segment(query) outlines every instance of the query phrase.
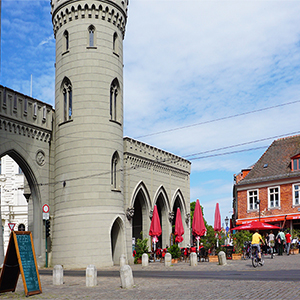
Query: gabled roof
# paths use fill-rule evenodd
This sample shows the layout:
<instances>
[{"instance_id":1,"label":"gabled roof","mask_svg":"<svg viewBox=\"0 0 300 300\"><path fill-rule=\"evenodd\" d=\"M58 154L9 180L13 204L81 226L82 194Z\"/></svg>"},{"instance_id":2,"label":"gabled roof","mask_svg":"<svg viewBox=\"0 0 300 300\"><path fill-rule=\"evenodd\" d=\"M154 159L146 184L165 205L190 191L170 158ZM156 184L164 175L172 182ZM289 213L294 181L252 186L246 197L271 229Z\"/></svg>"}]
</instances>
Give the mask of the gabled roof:
<instances>
[{"instance_id":1,"label":"gabled roof","mask_svg":"<svg viewBox=\"0 0 300 300\"><path fill-rule=\"evenodd\" d=\"M292 171L291 166L291 158L299 154L300 152L300 135L296 135L276 140L272 143L266 151L254 166L247 176L236 185L250 184L251 183L266 181L281 179L292 177L300 176L300 171Z\"/></svg>"}]
</instances>

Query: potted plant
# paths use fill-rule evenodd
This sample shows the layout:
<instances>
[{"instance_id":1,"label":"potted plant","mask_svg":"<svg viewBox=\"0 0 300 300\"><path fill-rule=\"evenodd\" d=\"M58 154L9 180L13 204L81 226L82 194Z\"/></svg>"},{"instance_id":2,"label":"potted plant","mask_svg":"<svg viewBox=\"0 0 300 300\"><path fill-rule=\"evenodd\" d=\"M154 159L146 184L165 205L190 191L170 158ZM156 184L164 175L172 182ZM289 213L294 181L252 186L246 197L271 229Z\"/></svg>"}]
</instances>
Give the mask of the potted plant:
<instances>
[{"instance_id":1,"label":"potted plant","mask_svg":"<svg viewBox=\"0 0 300 300\"><path fill-rule=\"evenodd\" d=\"M252 235L249 231L245 230L243 230L236 232L233 236L234 252L232 255L232 259L240 259L242 258L243 250L244 243L252 240Z\"/></svg>"},{"instance_id":2,"label":"potted plant","mask_svg":"<svg viewBox=\"0 0 300 300\"><path fill-rule=\"evenodd\" d=\"M172 263L177 263L181 255L181 251L178 245L179 244L173 244L172 246L168 248L168 252L172 255Z\"/></svg>"},{"instance_id":3,"label":"potted plant","mask_svg":"<svg viewBox=\"0 0 300 300\"><path fill-rule=\"evenodd\" d=\"M143 239L143 235L141 233L141 239L137 239L135 250L136 252L134 260L134 263L137 264L142 262L142 255L145 253L147 253L149 257L148 239Z\"/></svg>"}]
</instances>

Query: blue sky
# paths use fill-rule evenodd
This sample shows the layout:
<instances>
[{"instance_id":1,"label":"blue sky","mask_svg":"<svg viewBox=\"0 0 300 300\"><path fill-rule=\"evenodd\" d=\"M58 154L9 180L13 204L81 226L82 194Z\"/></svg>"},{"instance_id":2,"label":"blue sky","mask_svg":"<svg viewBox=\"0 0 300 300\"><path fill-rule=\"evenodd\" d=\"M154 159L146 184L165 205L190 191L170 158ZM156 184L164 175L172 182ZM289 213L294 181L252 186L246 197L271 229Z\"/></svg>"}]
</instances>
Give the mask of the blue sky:
<instances>
[{"instance_id":1,"label":"blue sky","mask_svg":"<svg viewBox=\"0 0 300 300\"><path fill-rule=\"evenodd\" d=\"M276 136L287 135L299 131L300 91L300 1L253 1L238 0L234 1L170 0L130 0L124 44L124 102L125 124L124 134L178 155L192 160L191 186L191 201L199 199L204 208L204 216L209 224L213 224L215 205L219 202L222 220L231 215L233 179L234 174L256 162ZM26 94L30 95L30 77L33 76L33 97L54 105L54 84L55 42L52 29L49 0L36 1L24 0L20 1L2 0L1 53L1 84ZM217 151L212 150L261 139L263 141ZM261 147L256 150L220 155L226 152L244 150ZM189 155L206 151L207 153L194 156ZM248 114L244 113L258 110L262 111ZM266 110L261 110L273 106L279 107ZM214 122L206 122L224 118ZM235 115L241 116L226 118Z\"/></svg>"}]
</instances>

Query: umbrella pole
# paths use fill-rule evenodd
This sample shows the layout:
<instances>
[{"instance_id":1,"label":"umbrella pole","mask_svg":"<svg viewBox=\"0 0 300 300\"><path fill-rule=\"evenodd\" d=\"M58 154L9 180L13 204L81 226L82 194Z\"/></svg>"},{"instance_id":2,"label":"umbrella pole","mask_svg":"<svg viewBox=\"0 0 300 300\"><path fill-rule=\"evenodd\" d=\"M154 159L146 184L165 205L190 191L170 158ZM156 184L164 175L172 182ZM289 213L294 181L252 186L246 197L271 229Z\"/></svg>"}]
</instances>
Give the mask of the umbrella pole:
<instances>
[{"instance_id":1,"label":"umbrella pole","mask_svg":"<svg viewBox=\"0 0 300 300\"><path fill-rule=\"evenodd\" d=\"M154 248L153 246L154 252L154 262L156 262L156 242L154 242Z\"/></svg>"},{"instance_id":2,"label":"umbrella pole","mask_svg":"<svg viewBox=\"0 0 300 300\"><path fill-rule=\"evenodd\" d=\"M199 251L199 238L197 238L197 255Z\"/></svg>"}]
</instances>

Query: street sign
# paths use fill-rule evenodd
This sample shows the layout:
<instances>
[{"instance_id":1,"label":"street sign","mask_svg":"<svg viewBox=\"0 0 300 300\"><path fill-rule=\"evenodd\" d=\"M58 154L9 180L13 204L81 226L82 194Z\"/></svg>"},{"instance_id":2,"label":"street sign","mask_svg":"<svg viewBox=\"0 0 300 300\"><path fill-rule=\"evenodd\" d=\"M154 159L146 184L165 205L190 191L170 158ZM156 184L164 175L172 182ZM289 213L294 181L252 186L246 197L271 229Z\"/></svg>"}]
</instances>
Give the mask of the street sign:
<instances>
[{"instance_id":1,"label":"street sign","mask_svg":"<svg viewBox=\"0 0 300 300\"><path fill-rule=\"evenodd\" d=\"M13 231L16 224L17 223L8 223L8 225L11 231Z\"/></svg>"},{"instance_id":2,"label":"street sign","mask_svg":"<svg viewBox=\"0 0 300 300\"><path fill-rule=\"evenodd\" d=\"M49 205L48 204L44 204L42 208L43 213L49 213Z\"/></svg>"},{"instance_id":3,"label":"street sign","mask_svg":"<svg viewBox=\"0 0 300 300\"><path fill-rule=\"evenodd\" d=\"M43 211L43 220L49 220L49 213L44 213Z\"/></svg>"}]
</instances>

